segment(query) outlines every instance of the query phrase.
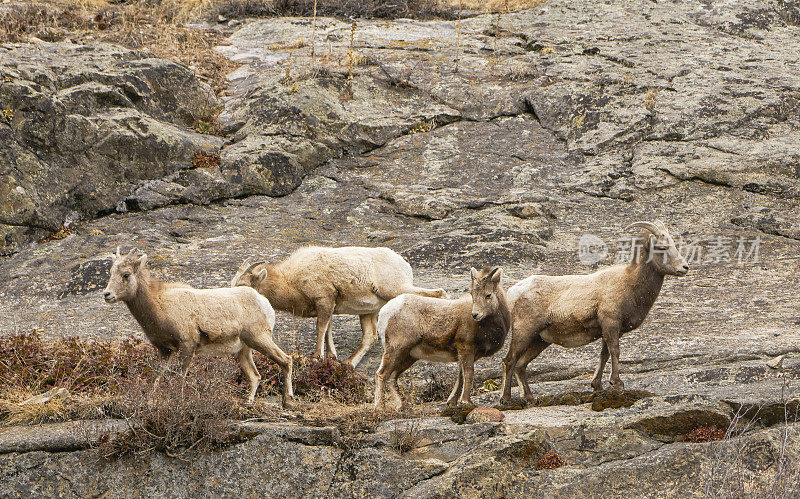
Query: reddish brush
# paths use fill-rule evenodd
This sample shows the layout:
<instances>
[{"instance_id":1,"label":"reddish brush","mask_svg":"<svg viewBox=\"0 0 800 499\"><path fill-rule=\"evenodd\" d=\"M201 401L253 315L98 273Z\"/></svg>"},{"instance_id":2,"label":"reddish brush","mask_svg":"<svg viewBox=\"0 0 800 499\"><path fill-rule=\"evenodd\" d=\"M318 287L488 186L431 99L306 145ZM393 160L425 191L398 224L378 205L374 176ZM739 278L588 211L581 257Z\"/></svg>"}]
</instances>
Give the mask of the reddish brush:
<instances>
[{"instance_id":1,"label":"reddish brush","mask_svg":"<svg viewBox=\"0 0 800 499\"><path fill-rule=\"evenodd\" d=\"M685 435L684 440L686 442L701 443L722 440L725 436L726 431L714 426L702 426L702 425L695 428Z\"/></svg>"},{"instance_id":2,"label":"reddish brush","mask_svg":"<svg viewBox=\"0 0 800 499\"><path fill-rule=\"evenodd\" d=\"M555 469L563 466L567 462L554 450L550 450L538 459L536 461L534 466L536 470Z\"/></svg>"}]
</instances>

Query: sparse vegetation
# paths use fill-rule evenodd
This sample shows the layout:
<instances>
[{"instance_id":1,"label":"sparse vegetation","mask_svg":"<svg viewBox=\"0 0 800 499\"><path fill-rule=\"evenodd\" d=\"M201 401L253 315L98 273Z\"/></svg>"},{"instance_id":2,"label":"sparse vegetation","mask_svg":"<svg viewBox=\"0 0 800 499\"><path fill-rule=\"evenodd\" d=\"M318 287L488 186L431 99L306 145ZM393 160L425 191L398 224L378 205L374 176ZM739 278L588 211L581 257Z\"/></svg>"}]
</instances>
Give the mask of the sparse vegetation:
<instances>
[{"instance_id":1,"label":"sparse vegetation","mask_svg":"<svg viewBox=\"0 0 800 499\"><path fill-rule=\"evenodd\" d=\"M156 375L153 368L160 360L151 346L139 340L129 339L122 342L98 341L70 338L54 341L42 339L36 332L0 338L0 425L25 424L114 416L132 420L144 418L142 424L151 433L160 435L159 442L153 442L154 448L175 450L178 441L187 443L206 423L200 421L207 410L216 410L221 419L239 417L263 417L260 402L245 410L240 402L241 395L246 389L246 383L233 359L211 361L200 356L192 366L185 380L174 373L164 377L176 380L162 380L157 392L152 394L152 385ZM295 392L308 402L322 401L344 407L365 402L367 397L367 378L348 365L331 359L324 360L295 356ZM258 353L253 356L262 376L260 396L281 395L283 378L278 366ZM186 438L170 433L162 426L159 434L152 430L172 420L176 425L179 411L198 411ZM41 403L23 404L27 400L56 388L65 391ZM215 445L216 437L210 436L200 446ZM144 443L138 442L132 450L142 451ZM220 400L201 400L213 396ZM180 398L176 395L178 388L182 390ZM224 406L226 410L219 412L219 406ZM150 424L146 418L156 418ZM214 426L214 432L223 430ZM118 449L112 453L125 453ZM149 407L154 413L144 411Z\"/></svg>"},{"instance_id":2,"label":"sparse vegetation","mask_svg":"<svg viewBox=\"0 0 800 499\"><path fill-rule=\"evenodd\" d=\"M221 159L218 153L213 152L209 152L198 150L193 156L192 163L194 167L199 168L214 168L219 166Z\"/></svg>"},{"instance_id":3,"label":"sparse vegetation","mask_svg":"<svg viewBox=\"0 0 800 499\"><path fill-rule=\"evenodd\" d=\"M333 400L339 403L356 404L367 401L367 378L349 365L330 358L322 359L315 357L306 357L294 355L294 385L295 393L310 401L317 401L325 399ZM279 395L283 388L283 377L281 371L275 363L269 361L262 356L258 356L255 360L262 377L261 385L265 395Z\"/></svg>"},{"instance_id":4,"label":"sparse vegetation","mask_svg":"<svg viewBox=\"0 0 800 499\"><path fill-rule=\"evenodd\" d=\"M537 459L534 465L535 469L540 470L551 469L555 469L562 466L567 463L560 455L557 451L551 449L541 457Z\"/></svg>"},{"instance_id":5,"label":"sparse vegetation","mask_svg":"<svg viewBox=\"0 0 800 499\"><path fill-rule=\"evenodd\" d=\"M714 426L698 426L691 431L684 437L684 441L697 443L721 440L725 437L725 430L723 430Z\"/></svg>"},{"instance_id":6,"label":"sparse vegetation","mask_svg":"<svg viewBox=\"0 0 800 499\"><path fill-rule=\"evenodd\" d=\"M53 241L63 239L71 234L72 232L71 228L66 226L67 225L62 225L59 229L53 232L49 235L45 237L38 240L38 243L41 244Z\"/></svg>"},{"instance_id":7,"label":"sparse vegetation","mask_svg":"<svg viewBox=\"0 0 800 499\"><path fill-rule=\"evenodd\" d=\"M108 457L145 453L151 451L160 451L172 457L180 457L192 451L206 451L219 448L242 439L231 423L241 418L243 411L238 402L239 398L234 386L228 379L231 374L231 366L208 360L197 364L191 376L184 377L174 373L163 376L156 391L153 390L153 377L147 373L132 377L121 384L118 394L110 405L112 416L127 419L132 432L107 440L100 447L101 454Z\"/></svg>"}]
</instances>

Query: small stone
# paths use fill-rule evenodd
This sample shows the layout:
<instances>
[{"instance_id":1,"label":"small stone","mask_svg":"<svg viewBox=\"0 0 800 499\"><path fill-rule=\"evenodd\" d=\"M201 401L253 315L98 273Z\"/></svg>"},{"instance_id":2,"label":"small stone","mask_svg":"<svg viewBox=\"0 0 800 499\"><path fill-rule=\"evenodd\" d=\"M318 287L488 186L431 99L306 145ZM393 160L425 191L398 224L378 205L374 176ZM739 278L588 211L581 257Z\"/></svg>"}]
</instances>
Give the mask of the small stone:
<instances>
[{"instance_id":1,"label":"small stone","mask_svg":"<svg viewBox=\"0 0 800 499\"><path fill-rule=\"evenodd\" d=\"M224 16L220 14L219 16L218 14L218 22L220 23L224 23L228 21L228 19Z\"/></svg>"},{"instance_id":2,"label":"small stone","mask_svg":"<svg viewBox=\"0 0 800 499\"><path fill-rule=\"evenodd\" d=\"M239 20L233 19L228 22L228 26L231 27L235 27L241 24L241 21Z\"/></svg>"},{"instance_id":3,"label":"small stone","mask_svg":"<svg viewBox=\"0 0 800 499\"><path fill-rule=\"evenodd\" d=\"M470 424L486 422L500 422L504 420L505 416L503 412L495 408L486 406L477 407L467 414L465 421L466 423Z\"/></svg>"},{"instance_id":4,"label":"small stone","mask_svg":"<svg viewBox=\"0 0 800 499\"><path fill-rule=\"evenodd\" d=\"M766 364L769 367L773 369L778 369L780 368L785 357L785 354L782 354L767 361Z\"/></svg>"}]
</instances>

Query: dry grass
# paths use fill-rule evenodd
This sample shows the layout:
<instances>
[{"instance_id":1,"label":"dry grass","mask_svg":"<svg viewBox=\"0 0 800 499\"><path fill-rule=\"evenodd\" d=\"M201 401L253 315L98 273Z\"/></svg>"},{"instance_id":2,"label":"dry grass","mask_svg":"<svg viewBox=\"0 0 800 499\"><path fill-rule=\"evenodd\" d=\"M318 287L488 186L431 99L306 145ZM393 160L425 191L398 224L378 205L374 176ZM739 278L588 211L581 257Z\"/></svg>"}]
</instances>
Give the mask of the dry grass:
<instances>
[{"instance_id":1,"label":"dry grass","mask_svg":"<svg viewBox=\"0 0 800 499\"><path fill-rule=\"evenodd\" d=\"M194 69L199 78L209 84L215 92L219 93L228 85L225 75L235 69L236 64L214 51L213 47L223 43L223 36L215 31L185 27L185 23L210 11L214 5L209 1L177 0L148 1L144 0L121 3L109 3L99 0L92 1L52 0L12 5L9 11L0 15L0 42L24 42L36 39L52 42L68 39L80 43L99 41L118 44L128 48L148 50L156 56L180 62Z\"/></svg>"},{"instance_id":2,"label":"dry grass","mask_svg":"<svg viewBox=\"0 0 800 499\"><path fill-rule=\"evenodd\" d=\"M461 0L442 0L442 3L446 6L457 8L461 2L464 9L478 12L501 12L505 13L533 8L538 6L546 2L546 0Z\"/></svg>"},{"instance_id":3,"label":"dry grass","mask_svg":"<svg viewBox=\"0 0 800 499\"><path fill-rule=\"evenodd\" d=\"M10 10L0 14L0 43L32 41L38 39L52 42L66 40L82 43L100 41L118 44L129 48L146 50L158 57L178 61L192 68L201 80L209 84L215 93L221 94L227 87L226 75L238 66L214 50L215 46L223 44L225 35L215 30L186 27L186 23L204 19L214 24L219 19L284 15L301 16L331 16L343 19L360 18L433 18L456 19L461 10L502 13L535 7L545 0L391 0L131 0L124 2L97 0L34 0L26 3L9 3ZM344 63L350 68L362 64L356 53ZM215 133L213 120L198 124L198 128L209 128L203 133ZM4 110L3 119L9 119Z\"/></svg>"}]
</instances>

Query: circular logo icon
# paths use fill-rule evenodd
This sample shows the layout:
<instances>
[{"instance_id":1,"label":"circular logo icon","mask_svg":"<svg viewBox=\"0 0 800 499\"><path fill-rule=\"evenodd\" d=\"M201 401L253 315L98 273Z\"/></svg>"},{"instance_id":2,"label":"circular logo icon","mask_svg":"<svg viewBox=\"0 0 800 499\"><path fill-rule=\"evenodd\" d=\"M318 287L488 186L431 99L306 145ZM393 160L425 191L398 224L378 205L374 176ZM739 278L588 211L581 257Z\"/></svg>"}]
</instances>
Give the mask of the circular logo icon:
<instances>
[{"instance_id":1,"label":"circular logo icon","mask_svg":"<svg viewBox=\"0 0 800 499\"><path fill-rule=\"evenodd\" d=\"M578 258L581 264L588 266L592 265L606 258L608 251L606 243L598 236L591 234L585 234L580 237L578 244Z\"/></svg>"}]
</instances>

